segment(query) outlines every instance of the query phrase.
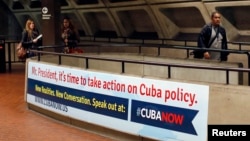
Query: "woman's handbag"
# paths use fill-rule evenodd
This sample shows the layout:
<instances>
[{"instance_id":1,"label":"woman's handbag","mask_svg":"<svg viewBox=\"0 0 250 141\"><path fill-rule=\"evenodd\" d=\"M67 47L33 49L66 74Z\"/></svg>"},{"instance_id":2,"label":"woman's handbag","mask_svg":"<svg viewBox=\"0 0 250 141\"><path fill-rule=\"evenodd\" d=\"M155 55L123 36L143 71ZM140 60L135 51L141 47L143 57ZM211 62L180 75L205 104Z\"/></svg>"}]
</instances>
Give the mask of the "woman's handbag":
<instances>
[{"instance_id":1,"label":"woman's handbag","mask_svg":"<svg viewBox=\"0 0 250 141\"><path fill-rule=\"evenodd\" d=\"M70 48L68 53L83 53L83 50L79 48L75 47L77 48Z\"/></svg>"},{"instance_id":2,"label":"woman's handbag","mask_svg":"<svg viewBox=\"0 0 250 141\"><path fill-rule=\"evenodd\" d=\"M27 59L26 58L26 55L27 51L22 45L21 41L20 43L18 43L16 47L16 51L18 59L23 60Z\"/></svg>"}]
</instances>

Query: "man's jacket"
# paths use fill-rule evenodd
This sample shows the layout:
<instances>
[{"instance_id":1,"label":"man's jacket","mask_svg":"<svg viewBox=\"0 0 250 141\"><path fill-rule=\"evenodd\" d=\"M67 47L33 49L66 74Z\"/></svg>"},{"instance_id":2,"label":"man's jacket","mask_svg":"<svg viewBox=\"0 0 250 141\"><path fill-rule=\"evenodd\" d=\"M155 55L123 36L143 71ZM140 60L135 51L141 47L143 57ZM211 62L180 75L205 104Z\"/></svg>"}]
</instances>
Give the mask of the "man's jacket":
<instances>
[{"instance_id":1,"label":"man's jacket","mask_svg":"<svg viewBox=\"0 0 250 141\"><path fill-rule=\"evenodd\" d=\"M209 42L211 37L212 31L212 25L210 24L206 24L202 29L200 33L198 38L197 45L200 48L209 48ZM228 49L227 42L226 32L224 28L220 26L218 28L218 32L222 35L223 39L222 40L222 45L221 49L223 50L227 50ZM194 53L194 58L203 58L204 51L205 52L207 51L202 50L195 50ZM221 57L221 61L227 61L227 57L229 53L227 52L221 52L220 59Z\"/></svg>"}]
</instances>

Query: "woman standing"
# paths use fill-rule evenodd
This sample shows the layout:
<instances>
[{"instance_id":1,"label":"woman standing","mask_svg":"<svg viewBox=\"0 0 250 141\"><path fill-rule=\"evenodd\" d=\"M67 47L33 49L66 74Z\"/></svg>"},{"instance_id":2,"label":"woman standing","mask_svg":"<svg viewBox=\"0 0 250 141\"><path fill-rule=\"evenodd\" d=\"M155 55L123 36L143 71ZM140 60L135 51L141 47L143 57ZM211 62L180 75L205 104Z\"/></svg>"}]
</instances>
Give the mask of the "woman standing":
<instances>
[{"instance_id":1,"label":"woman standing","mask_svg":"<svg viewBox=\"0 0 250 141\"><path fill-rule=\"evenodd\" d=\"M70 53L77 45L80 41L80 39L79 35L71 21L68 17L64 17L63 20L63 22L61 28L61 37L63 42L65 46L64 51L64 53Z\"/></svg>"},{"instance_id":2,"label":"woman standing","mask_svg":"<svg viewBox=\"0 0 250 141\"><path fill-rule=\"evenodd\" d=\"M37 49L40 45L41 47L42 42L41 39L37 39L38 35L39 37L39 32L37 28L36 28L33 20L29 19L26 21L25 28L22 33L22 37L21 41L22 45L26 50L27 48L27 58L34 56L35 56L35 53L31 52L30 53L30 49Z\"/></svg>"}]
</instances>

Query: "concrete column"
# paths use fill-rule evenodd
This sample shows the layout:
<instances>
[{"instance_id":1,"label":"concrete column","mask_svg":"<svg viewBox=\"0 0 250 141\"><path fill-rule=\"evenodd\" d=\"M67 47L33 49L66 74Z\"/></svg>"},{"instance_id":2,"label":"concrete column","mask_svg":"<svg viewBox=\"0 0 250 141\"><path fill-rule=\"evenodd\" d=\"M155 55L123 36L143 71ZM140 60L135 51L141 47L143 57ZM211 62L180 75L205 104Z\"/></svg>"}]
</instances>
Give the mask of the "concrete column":
<instances>
[{"instance_id":1,"label":"concrete column","mask_svg":"<svg viewBox=\"0 0 250 141\"><path fill-rule=\"evenodd\" d=\"M41 0L41 4L42 8L41 12L42 16L42 23L41 32L43 35L43 46L60 45L61 43L60 36L61 17L61 13L60 0ZM59 49L48 49L50 50L59 51Z\"/></svg>"}]
</instances>

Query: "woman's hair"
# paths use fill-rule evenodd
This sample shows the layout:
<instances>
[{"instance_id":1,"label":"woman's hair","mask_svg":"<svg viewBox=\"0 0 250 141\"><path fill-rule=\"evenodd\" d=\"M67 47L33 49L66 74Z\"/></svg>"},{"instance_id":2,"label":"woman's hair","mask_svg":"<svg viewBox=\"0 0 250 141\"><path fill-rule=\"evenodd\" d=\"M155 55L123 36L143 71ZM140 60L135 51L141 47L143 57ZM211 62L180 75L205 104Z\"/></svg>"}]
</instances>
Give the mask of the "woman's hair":
<instances>
[{"instance_id":1,"label":"woman's hair","mask_svg":"<svg viewBox=\"0 0 250 141\"><path fill-rule=\"evenodd\" d=\"M69 30L70 28L73 32L75 29L75 28L73 24L72 23L71 19L68 17L64 17L62 22L64 22L64 20L67 20L69 23ZM62 23L61 27L62 33L64 31L64 27L65 28L63 23Z\"/></svg>"},{"instance_id":2,"label":"woman's hair","mask_svg":"<svg viewBox=\"0 0 250 141\"><path fill-rule=\"evenodd\" d=\"M25 29L28 33L28 37L31 37L32 35L32 30L34 30L30 28L30 24L34 23L34 21L30 19L29 18L26 22Z\"/></svg>"}]
</instances>

